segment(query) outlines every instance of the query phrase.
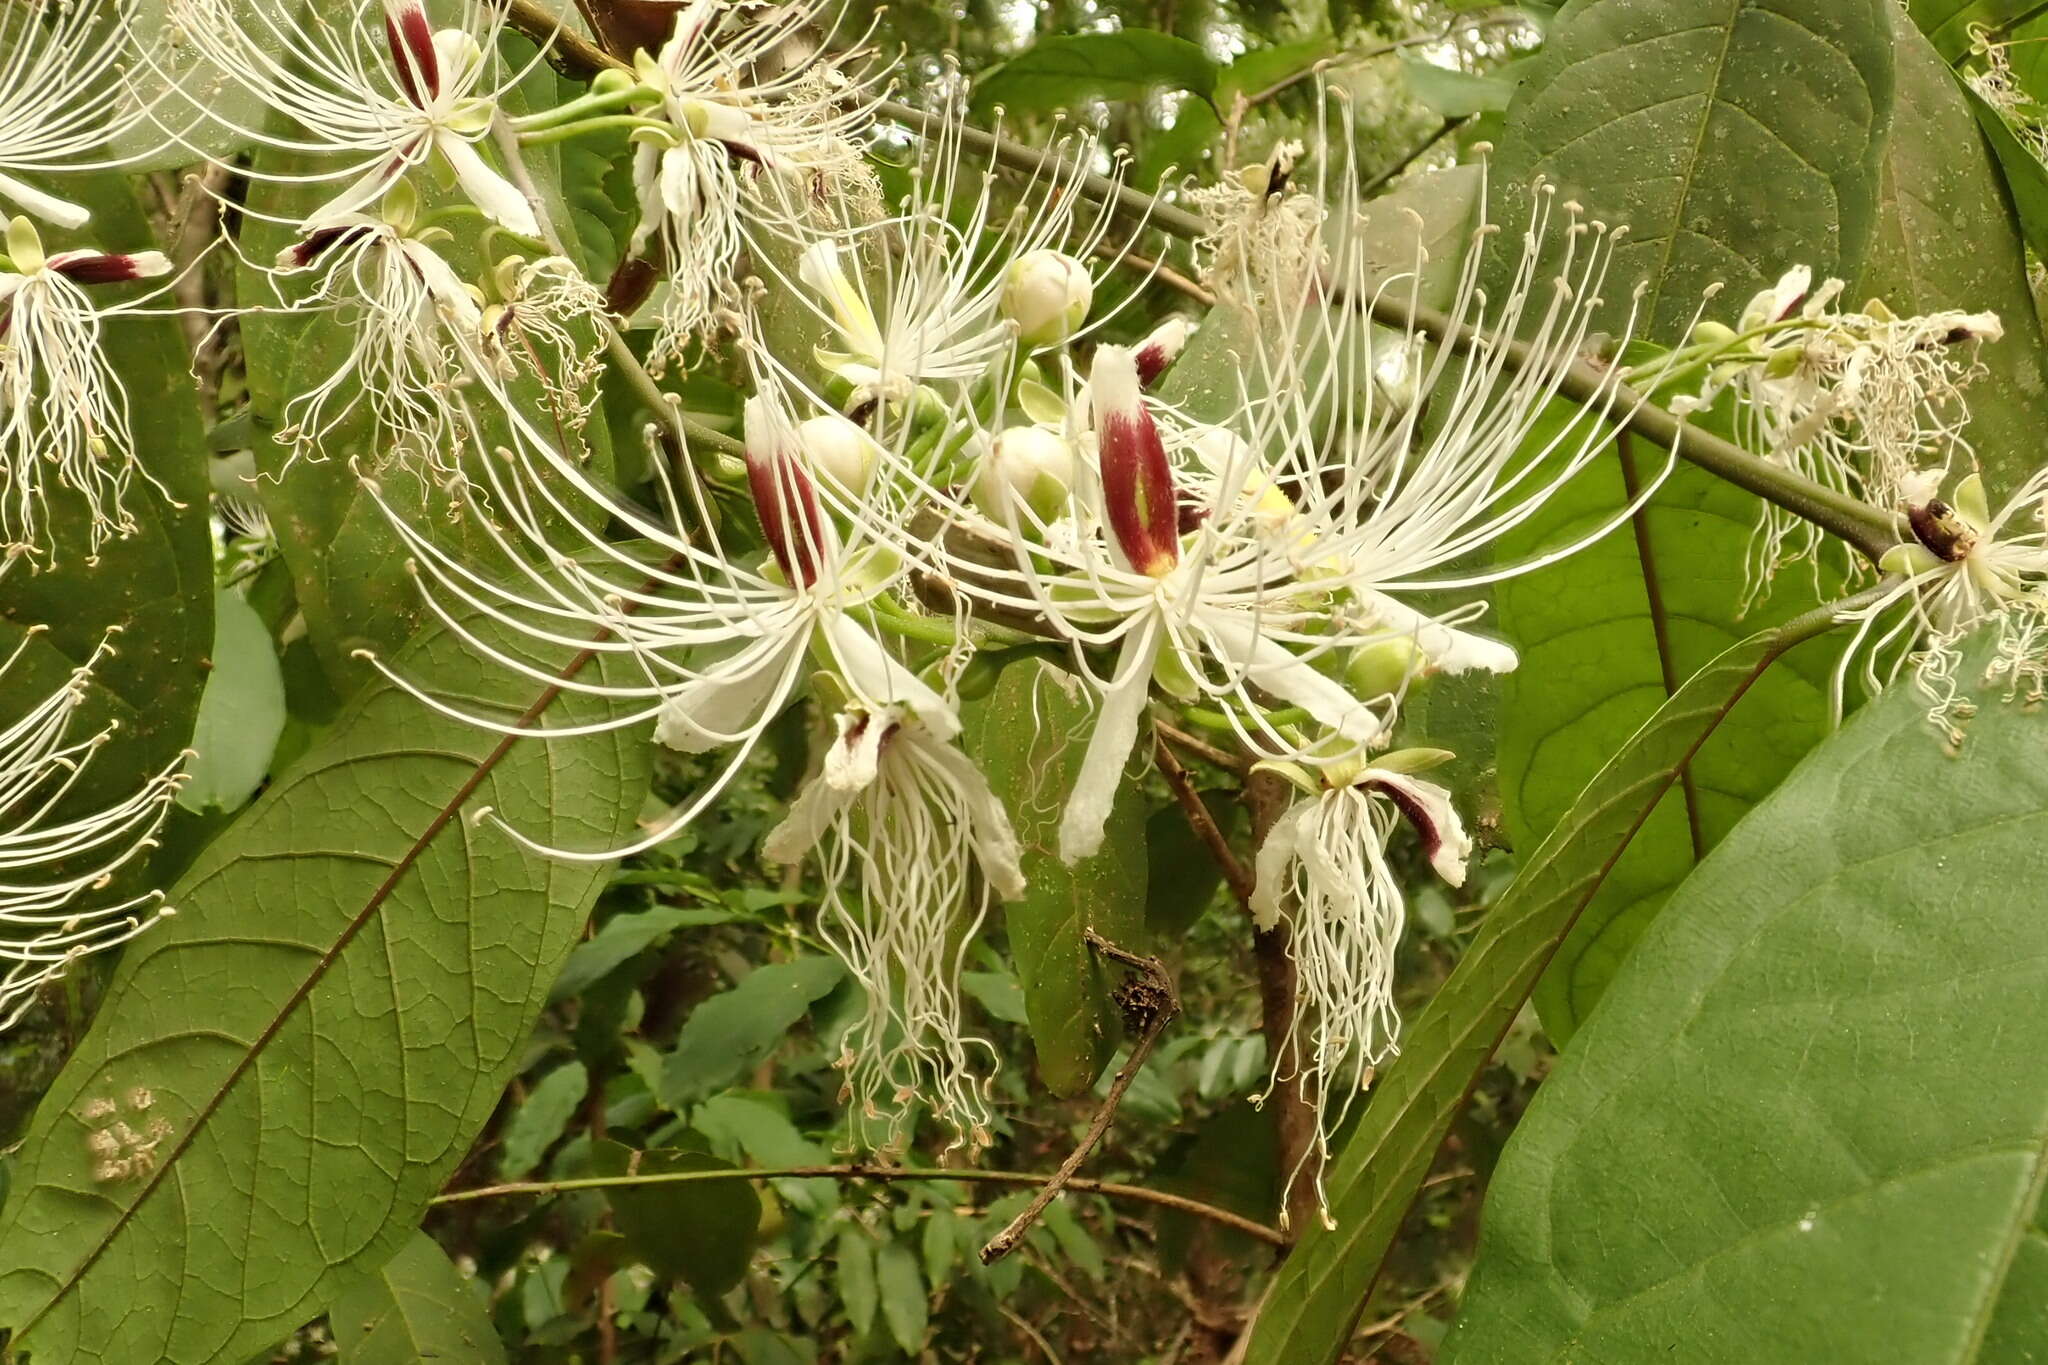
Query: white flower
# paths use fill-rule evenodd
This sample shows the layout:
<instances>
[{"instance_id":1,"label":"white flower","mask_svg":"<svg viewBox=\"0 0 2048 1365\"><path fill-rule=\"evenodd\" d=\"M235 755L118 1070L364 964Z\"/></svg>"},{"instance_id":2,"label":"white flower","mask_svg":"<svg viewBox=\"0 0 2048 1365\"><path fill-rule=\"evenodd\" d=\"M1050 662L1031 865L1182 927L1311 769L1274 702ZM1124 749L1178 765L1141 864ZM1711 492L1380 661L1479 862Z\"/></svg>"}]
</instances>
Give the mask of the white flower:
<instances>
[{"instance_id":1,"label":"white flower","mask_svg":"<svg viewBox=\"0 0 2048 1365\"><path fill-rule=\"evenodd\" d=\"M1030 346L1047 346L1062 343L1073 337L1085 320L1093 301L1093 280L1084 264L1057 249L1040 248L1017 256L1008 270L1000 300L1001 313L1017 327L1020 339Z\"/></svg>"},{"instance_id":2,"label":"white flower","mask_svg":"<svg viewBox=\"0 0 2048 1365\"><path fill-rule=\"evenodd\" d=\"M1008 361L1019 347L1045 343L1020 336L1018 324L1003 313L1013 262L1060 254L1065 297L1092 296L1093 286L1079 262L1092 256L1110 228L1107 206L1077 222L1076 208L1087 201L1079 185L1096 150L1092 137L1079 136L1055 142L1010 209L1001 211L994 196L996 176L960 147L961 109L949 109L936 134L921 143L910 196L897 213L877 223L849 225L810 244L801 254L792 293L834 334L835 344L818 349L820 364L851 388L850 412L877 402L906 400L923 385L971 385ZM1049 342L1072 340L1071 330Z\"/></svg>"},{"instance_id":3,"label":"white flower","mask_svg":"<svg viewBox=\"0 0 2048 1365\"><path fill-rule=\"evenodd\" d=\"M641 214L629 249L639 256L658 243L667 279L653 355L657 362L677 357L688 338L708 324L733 287L732 270L752 218L783 232L813 196L867 198L873 194L856 139L867 124L879 89L866 74L848 75L845 59L814 50L809 59L784 67L781 58L817 21L823 6L795 4L776 10L748 10L716 0L691 0L677 7L673 33L656 54L638 53L635 64L641 82L659 94L665 129L638 132L633 175ZM761 175L773 185L750 184Z\"/></svg>"},{"instance_id":4,"label":"white flower","mask_svg":"<svg viewBox=\"0 0 2048 1365\"><path fill-rule=\"evenodd\" d=\"M1387 842L1400 816L1414 827L1432 867L1448 885L1462 886L1472 845L1446 791L1411 774L1411 765L1390 754L1387 766L1324 774L1327 785L1293 805L1275 824L1258 852L1252 907L1260 929L1286 924L1299 982L1287 1042L1274 1062L1274 1080L1294 1076L1318 1119L1317 1143L1302 1159L1316 1158L1318 1193L1330 1139L1382 1060L1398 1051L1399 1017L1394 998L1395 955L1406 920L1401 879L1387 863Z\"/></svg>"},{"instance_id":5,"label":"white flower","mask_svg":"<svg viewBox=\"0 0 2048 1365\"><path fill-rule=\"evenodd\" d=\"M1888 506L1901 495L1905 478L1925 465L1954 466L1958 456L1968 459L1966 386L1985 372L1975 356L1980 345L2003 337L1997 315L1953 310L1900 318L1874 299L1858 312L1838 308L1843 281L1831 279L1814 288L1810 269L1799 265L1750 300L1733 331L1708 322L1695 330L1694 341L1716 353L1700 393L1683 404L1687 412L1704 406L1725 389L1738 394L1737 438L1763 456L1842 494ZM1760 508L1749 568L1749 596L1759 596L1782 565L1804 560L1817 566L1826 535L1811 523L1765 501Z\"/></svg>"},{"instance_id":6,"label":"white flower","mask_svg":"<svg viewBox=\"0 0 2048 1365\"><path fill-rule=\"evenodd\" d=\"M351 182L299 224L310 232L372 209L412 169L438 159L473 203L498 224L530 238L538 235L537 219L524 196L474 145L488 134L500 100L526 72L500 72L496 49L506 26L505 6L487 0L461 0L459 25L435 31L422 0L343 0L337 16L277 0L171 0L172 18L184 40L230 80L299 126L298 135L228 124L248 140L290 152L341 159L340 168L265 179Z\"/></svg>"},{"instance_id":7,"label":"white flower","mask_svg":"<svg viewBox=\"0 0 2048 1365\"><path fill-rule=\"evenodd\" d=\"M89 210L26 182L22 175L58 174L91 169L107 142L147 117L147 106L119 108L114 79L127 53L139 0L94 4L78 0L21 0L0 7L0 205L10 204L55 226L76 229L89 220Z\"/></svg>"},{"instance_id":8,"label":"white flower","mask_svg":"<svg viewBox=\"0 0 2048 1365\"><path fill-rule=\"evenodd\" d=\"M976 1149L989 1144L987 1082L977 1079L976 1050L987 1067L998 1059L985 1040L961 1034L958 986L962 962L982 922L992 893L1010 899L1022 894L1021 849L1002 805L979 770L957 745L899 706L870 707L857 703L838 717L839 734L815 777L763 843L764 855L793 863L815 851L821 864L831 921L823 926L829 942L867 992L865 1010L846 1035L842 1055L858 1138L868 1123L881 1122L890 1132L871 1147L897 1148L905 1100L921 1098L962 1143Z\"/></svg>"},{"instance_id":9,"label":"white flower","mask_svg":"<svg viewBox=\"0 0 2048 1365\"><path fill-rule=\"evenodd\" d=\"M130 484L138 475L168 499L168 490L136 460L125 388L101 350L102 322L134 305L95 306L88 288L161 276L169 272L171 263L159 252L106 253L85 249L46 254L33 225L17 216L6 230L7 259L0 263L0 472L0 540L10 554L54 552L45 531L50 481L84 500L89 517L89 554L110 538L132 533L137 524L123 503Z\"/></svg>"},{"instance_id":10,"label":"white flower","mask_svg":"<svg viewBox=\"0 0 2048 1365\"><path fill-rule=\"evenodd\" d=\"M0 1032L17 1022L43 986L62 977L80 958L123 944L172 911L155 891L104 904L90 902L121 871L156 847L156 835L182 782L183 756L124 799L85 813L68 799L113 731L111 725L79 740L68 737L77 711L86 701L92 669L109 649L104 646L63 685L0 732L0 917ZM34 637L32 632L0 666L0 676L13 667Z\"/></svg>"},{"instance_id":11,"label":"white flower","mask_svg":"<svg viewBox=\"0 0 2048 1365\"><path fill-rule=\"evenodd\" d=\"M1853 661L1860 660L1863 684L1874 693L1910 666L1917 686L1930 702L1928 719L1953 746L1961 743L1971 704L1960 697L1961 641L1981 627L1994 633L1993 652L1982 681L2005 679L2007 700L2023 695L2029 703L2040 701L2048 687L2048 469L2036 474L1994 515L1978 476L1970 474L1956 485L1951 502L1939 497L1940 470L1929 470L1905 480L1904 504L1915 540L1895 547L1880 564L1899 581L1843 617L1859 626L1834 679L1834 708L1841 715L1843 684Z\"/></svg>"}]
</instances>

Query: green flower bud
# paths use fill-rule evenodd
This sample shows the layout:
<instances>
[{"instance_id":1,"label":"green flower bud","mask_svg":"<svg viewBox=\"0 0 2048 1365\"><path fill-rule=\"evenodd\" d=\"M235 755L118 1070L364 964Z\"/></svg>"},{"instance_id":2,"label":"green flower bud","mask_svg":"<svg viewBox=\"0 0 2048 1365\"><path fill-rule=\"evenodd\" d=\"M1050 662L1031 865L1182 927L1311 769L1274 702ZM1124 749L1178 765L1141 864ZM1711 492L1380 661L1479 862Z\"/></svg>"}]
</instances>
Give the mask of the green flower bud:
<instances>
[{"instance_id":1,"label":"green flower bud","mask_svg":"<svg viewBox=\"0 0 2048 1365\"><path fill-rule=\"evenodd\" d=\"M1086 318L1092 304L1093 284L1087 270L1077 259L1052 249L1039 249L1019 257L1009 268L1000 302L1003 315L1017 325L1020 337L1027 345L1040 346L1062 343L1074 335Z\"/></svg>"}]
</instances>

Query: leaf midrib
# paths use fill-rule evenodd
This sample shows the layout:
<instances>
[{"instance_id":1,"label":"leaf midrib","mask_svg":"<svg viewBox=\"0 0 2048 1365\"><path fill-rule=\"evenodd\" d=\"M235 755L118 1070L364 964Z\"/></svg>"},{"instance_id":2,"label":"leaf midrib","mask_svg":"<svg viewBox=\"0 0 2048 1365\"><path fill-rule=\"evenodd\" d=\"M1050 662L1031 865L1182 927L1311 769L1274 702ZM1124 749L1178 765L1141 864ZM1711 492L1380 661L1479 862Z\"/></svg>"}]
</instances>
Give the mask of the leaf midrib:
<instances>
[{"instance_id":1,"label":"leaf midrib","mask_svg":"<svg viewBox=\"0 0 2048 1365\"><path fill-rule=\"evenodd\" d=\"M330 947L320 957L271 1020L252 1041L151 1174L146 1183L78 1265L53 1290L44 1304L20 1325L19 1336L23 1338L78 1286L157 1190L163 1186L215 1114L354 939L370 923L426 851L520 739L527 737L523 733L561 694L564 685L596 656L595 648L587 648L571 658L513 724L513 732L503 734L411 843Z\"/></svg>"}]
</instances>

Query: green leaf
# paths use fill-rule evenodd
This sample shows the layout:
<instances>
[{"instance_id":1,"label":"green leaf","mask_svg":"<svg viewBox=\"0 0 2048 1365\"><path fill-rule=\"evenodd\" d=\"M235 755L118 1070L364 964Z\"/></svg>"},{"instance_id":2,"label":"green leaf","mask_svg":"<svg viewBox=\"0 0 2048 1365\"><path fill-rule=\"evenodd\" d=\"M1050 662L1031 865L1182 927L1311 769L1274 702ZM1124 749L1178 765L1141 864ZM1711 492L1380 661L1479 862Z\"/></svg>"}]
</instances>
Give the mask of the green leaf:
<instances>
[{"instance_id":1,"label":"green leaf","mask_svg":"<svg viewBox=\"0 0 2048 1365\"><path fill-rule=\"evenodd\" d=\"M127 20L134 51L149 51L147 60L126 60L121 80L114 83L118 109L127 110L145 103L152 106L150 115L108 144L108 153L132 173L177 170L208 158L226 163L255 142L244 129L262 129L268 112L257 94L204 59L192 44L176 39L174 12L182 8L170 0L140 0ZM256 45L270 60L290 62L281 35L298 20L303 4L287 3L273 6L276 27L259 23L247 25ZM177 130L176 138L166 137L166 129Z\"/></svg>"},{"instance_id":2,"label":"green leaf","mask_svg":"<svg viewBox=\"0 0 2048 1365\"><path fill-rule=\"evenodd\" d=\"M1597 776L1484 920L1465 954L1435 996L1403 1029L1401 1053L1379 1078L1357 1125L1325 1176L1334 1227L1310 1226L1277 1273L1253 1328L1246 1365L1310 1365L1337 1360L1347 1345L1389 1248L1452 1122L1555 951L1650 813L1678 779L1680 768L1783 653L1831 625L1832 612L1825 609L1777 630L1762 632L1730 649L1688 681Z\"/></svg>"},{"instance_id":3,"label":"green leaf","mask_svg":"<svg viewBox=\"0 0 2048 1365\"><path fill-rule=\"evenodd\" d=\"M329 1322L344 1365L504 1365L505 1349L490 1322L481 1288L458 1272L438 1244L424 1232L417 1232L379 1273L338 1294L329 1312Z\"/></svg>"},{"instance_id":4,"label":"green leaf","mask_svg":"<svg viewBox=\"0 0 2048 1365\"><path fill-rule=\"evenodd\" d=\"M1745 613L1739 610L1757 500L1702 470L1681 463L1635 519L1576 555L1495 588L1500 628L1521 654L1520 666L1501 680L1497 764L1504 822L1515 848L1535 847L1567 816L1588 781L1688 677L1746 635L1811 609L1820 598L1806 565L1782 569L1769 596ZM1698 860L1828 732L1832 648L1816 648L1764 678L1707 744L1619 861L1552 964L1536 999L1544 1026L1561 1045L1583 1018L1640 932ZM1666 452L1629 440L1595 462L1498 547L1510 563L1582 537L1658 473Z\"/></svg>"},{"instance_id":5,"label":"green leaf","mask_svg":"<svg viewBox=\"0 0 2048 1365\"><path fill-rule=\"evenodd\" d=\"M1988 371L1967 389L1970 440L1995 496L2014 489L2040 464L2040 434L2048 428L2048 385L2043 376L2044 340L2027 279L2026 257L1993 155L1987 149L1958 85L1935 51L1900 15L1897 55L1897 103L1881 179L1879 224L1866 265L1861 292L1882 299L1898 314L1954 309L1995 311L2004 323L2004 339L1985 346L1978 356Z\"/></svg>"},{"instance_id":6,"label":"green leaf","mask_svg":"<svg viewBox=\"0 0 2048 1365\"><path fill-rule=\"evenodd\" d=\"M1418 58L1403 58L1401 65L1410 93L1427 109L1446 119L1464 119L1481 113L1505 111L1516 91L1515 82L1495 75L1480 74L1444 67Z\"/></svg>"},{"instance_id":7,"label":"green leaf","mask_svg":"<svg viewBox=\"0 0 2048 1365\"><path fill-rule=\"evenodd\" d=\"M1906 0L1911 19L1925 35L1944 64L1955 63L1968 54L1972 43L1971 29L1979 27L1989 29L2021 16L2036 7L2036 0Z\"/></svg>"},{"instance_id":8,"label":"green leaf","mask_svg":"<svg viewBox=\"0 0 2048 1365\"><path fill-rule=\"evenodd\" d=\"M552 1070L536 1084L505 1127L498 1166L500 1180L518 1180L533 1171L576 1114L589 1089L589 1076L582 1061L570 1061Z\"/></svg>"},{"instance_id":9,"label":"green leaf","mask_svg":"<svg viewBox=\"0 0 2048 1365\"><path fill-rule=\"evenodd\" d=\"M1148 863L1146 921L1149 932L1160 941L1171 941L1186 933L1214 901L1223 881L1222 867L1176 802L1152 813L1145 826ZM1222 792L1220 801L1203 794L1202 801L1218 829L1228 838L1244 825L1245 807Z\"/></svg>"},{"instance_id":10,"label":"green leaf","mask_svg":"<svg viewBox=\"0 0 2048 1365\"><path fill-rule=\"evenodd\" d=\"M871 1331L879 1302L875 1244L868 1231L856 1225L842 1227L836 1242L836 1267L839 1298L856 1335L864 1337Z\"/></svg>"},{"instance_id":11,"label":"green leaf","mask_svg":"<svg viewBox=\"0 0 2048 1365\"><path fill-rule=\"evenodd\" d=\"M1226 107L1238 95L1252 97L1287 79L1305 75L1319 63L1337 54L1339 46L1334 37L1323 36L1287 42L1257 44L1235 59L1218 74L1215 102Z\"/></svg>"},{"instance_id":12,"label":"green leaf","mask_svg":"<svg viewBox=\"0 0 2048 1365\"><path fill-rule=\"evenodd\" d=\"M1118 31L1043 38L1018 56L991 69L976 82L971 107L979 115L1001 108L1025 114L1072 110L1090 100L1139 101L1160 88L1184 90L1213 105L1220 70L1196 43L1168 34L1139 28Z\"/></svg>"},{"instance_id":13,"label":"green leaf","mask_svg":"<svg viewBox=\"0 0 2048 1365\"><path fill-rule=\"evenodd\" d=\"M1520 194L1541 173L1596 217L1629 226L1609 279L1607 317L1617 328L1632 305L1631 285L1645 281L1639 334L1668 345L1685 330L1709 285L1723 285L1717 310L1730 313L1791 265L1808 263L1818 276L1855 277L1874 226L1879 166L1893 93L1891 0L1576 0L1562 8L1507 117L1494 174ZM1495 219L1519 232L1524 209Z\"/></svg>"},{"instance_id":14,"label":"green leaf","mask_svg":"<svg viewBox=\"0 0 2048 1365\"><path fill-rule=\"evenodd\" d=\"M880 1246L875 1259L875 1272L881 1311L893 1339L906 1355L916 1359L922 1355L928 1320L928 1303L926 1289L920 1272L917 1253L906 1243L892 1239Z\"/></svg>"},{"instance_id":15,"label":"green leaf","mask_svg":"<svg viewBox=\"0 0 2048 1365\"><path fill-rule=\"evenodd\" d=\"M659 1100L672 1109L707 1095L738 1078L775 1047L808 1012L812 1004L830 992L844 977L844 969L835 957L814 956L757 967L730 989L703 1002L691 1012L662 1068Z\"/></svg>"},{"instance_id":16,"label":"green leaf","mask_svg":"<svg viewBox=\"0 0 2048 1365\"><path fill-rule=\"evenodd\" d=\"M210 670L200 702L193 744L197 756L187 767L191 779L179 795L179 803L195 811L236 811L248 802L269 772L272 756L286 721L285 682L269 629L239 591L221 588L214 596L215 638Z\"/></svg>"},{"instance_id":17,"label":"green leaf","mask_svg":"<svg viewBox=\"0 0 2048 1365\"><path fill-rule=\"evenodd\" d=\"M2048 1019L2025 1003L2041 998L2048 943L2039 894L2048 842L2048 726L1989 687L1957 757L1924 722L1926 702L1909 684L1894 688L1811 756L1675 896L1512 1138L1491 1188L1478 1267L1447 1361L1651 1360L1662 1362L2020 1362L2048 1354L2048 1243L2041 1199L2048 1162ZM1979 676L1988 647L1958 677Z\"/></svg>"},{"instance_id":18,"label":"green leaf","mask_svg":"<svg viewBox=\"0 0 2048 1365\"><path fill-rule=\"evenodd\" d=\"M1041 1080L1056 1096L1073 1097L1090 1091L1121 1034L1121 1023L1111 999L1114 968L1106 971L1084 939L1086 929L1135 952L1142 940L1146 897L1145 804L1137 784L1126 783L1118 793L1100 852L1070 867L1055 852L1058 825L1093 725L1092 709L1074 676L1034 657L1006 667L973 722L972 744L994 791L1010 813L1024 852L1025 896L1004 907L1010 946L1021 982Z\"/></svg>"},{"instance_id":19,"label":"green leaf","mask_svg":"<svg viewBox=\"0 0 2048 1365\"><path fill-rule=\"evenodd\" d=\"M187 1364L243 1359L301 1324L404 1242L499 1100L544 998L604 881L600 865L542 860L469 812L486 804L517 829L555 847L604 848L626 838L646 790L646 738L637 731L535 740L501 736L438 716L396 685L378 682L342 715L328 735L208 847L171 895L180 913L127 949L101 1013L40 1106L21 1150L0 1231L0 1324L15 1329L15 1345L50 1361ZM568 727L601 719L598 703L486 667L457 637L431 630L392 661L417 686L511 722L528 715ZM109 1102L152 1148L123 1175L99 1179L86 1116ZM550 671L578 661L496 641Z\"/></svg>"},{"instance_id":20,"label":"green leaf","mask_svg":"<svg viewBox=\"0 0 2048 1365\"><path fill-rule=\"evenodd\" d=\"M2048 249L2048 168L2018 136L2002 114L1958 77L1958 84L2003 173L2022 234L2038 256Z\"/></svg>"},{"instance_id":21,"label":"green leaf","mask_svg":"<svg viewBox=\"0 0 2048 1365\"><path fill-rule=\"evenodd\" d=\"M761 1197L746 1178L608 1187L604 1191L618 1228L636 1256L658 1273L683 1279L702 1301L713 1301L740 1282L751 1259L762 1210ZM705 1153L663 1149L636 1151L605 1139L592 1145L592 1167L599 1176L647 1175L699 1171L730 1171L738 1168Z\"/></svg>"},{"instance_id":22,"label":"green leaf","mask_svg":"<svg viewBox=\"0 0 2048 1365\"><path fill-rule=\"evenodd\" d=\"M740 917L737 912L720 909L662 906L644 911L618 914L608 919L594 937L576 947L550 992L550 1002L574 998L644 951L665 940L678 928L708 926L728 923Z\"/></svg>"}]
</instances>

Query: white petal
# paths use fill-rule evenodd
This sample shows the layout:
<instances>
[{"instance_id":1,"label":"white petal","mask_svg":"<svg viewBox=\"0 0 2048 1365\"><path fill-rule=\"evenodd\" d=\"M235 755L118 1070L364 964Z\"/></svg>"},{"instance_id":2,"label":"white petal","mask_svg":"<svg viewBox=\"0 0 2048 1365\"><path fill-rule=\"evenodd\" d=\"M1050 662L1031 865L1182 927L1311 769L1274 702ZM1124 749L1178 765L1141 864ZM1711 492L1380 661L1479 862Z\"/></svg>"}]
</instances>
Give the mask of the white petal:
<instances>
[{"instance_id":1,"label":"white petal","mask_svg":"<svg viewBox=\"0 0 2048 1365\"><path fill-rule=\"evenodd\" d=\"M685 752L702 753L732 744L782 706L794 673L787 667L791 648L802 648L803 634L794 632L788 638L755 642L731 656L714 671L683 685L665 700L654 733L659 742Z\"/></svg>"},{"instance_id":2,"label":"white petal","mask_svg":"<svg viewBox=\"0 0 2048 1365\"><path fill-rule=\"evenodd\" d=\"M1423 839L1433 869L1449 886L1462 887L1473 845L1447 790L1412 776L1380 769L1367 769L1359 781L1375 784L1386 794L1400 798L1395 801Z\"/></svg>"},{"instance_id":3,"label":"white petal","mask_svg":"<svg viewBox=\"0 0 2048 1365\"><path fill-rule=\"evenodd\" d=\"M1095 725L1059 828L1058 853L1069 865L1098 852L1104 840L1106 824L1138 733L1150 686L1160 632L1158 626L1149 624L1128 637L1119 654L1115 679L1103 692Z\"/></svg>"},{"instance_id":4,"label":"white petal","mask_svg":"<svg viewBox=\"0 0 2048 1365\"><path fill-rule=\"evenodd\" d=\"M825 755L822 766L822 778L832 789L853 793L872 786L878 775L883 742L902 724L892 709L878 713L842 714L837 718L838 738Z\"/></svg>"},{"instance_id":5,"label":"white petal","mask_svg":"<svg viewBox=\"0 0 2048 1365\"><path fill-rule=\"evenodd\" d=\"M441 131L435 134L435 147L450 164L465 195L489 217L510 231L529 237L539 237L540 229L531 206L524 195L509 180L487 164L472 144L453 133Z\"/></svg>"},{"instance_id":6,"label":"white petal","mask_svg":"<svg viewBox=\"0 0 2048 1365\"><path fill-rule=\"evenodd\" d=\"M765 837L761 846L762 855L777 863L790 864L799 862L821 839L842 812L859 797L859 790L837 788L822 777L811 779L791 804L785 817Z\"/></svg>"},{"instance_id":7,"label":"white petal","mask_svg":"<svg viewBox=\"0 0 2048 1365\"><path fill-rule=\"evenodd\" d=\"M1281 699L1307 710L1316 720L1354 744L1366 744L1378 739L1386 727L1385 719L1342 686L1275 641L1259 636L1250 618L1234 610L1209 609L1198 612L1197 619L1221 648L1224 662L1243 670L1249 682Z\"/></svg>"},{"instance_id":8,"label":"white petal","mask_svg":"<svg viewBox=\"0 0 2048 1365\"><path fill-rule=\"evenodd\" d=\"M860 624L841 614L832 614L822 626L833 655L854 695L875 710L895 704L908 709L933 736L943 741L955 738L962 728L952 704L886 651Z\"/></svg>"},{"instance_id":9,"label":"white petal","mask_svg":"<svg viewBox=\"0 0 2048 1365\"><path fill-rule=\"evenodd\" d=\"M1367 591L1360 594L1382 627L1409 635L1435 669L1454 674L1477 670L1498 673L1513 671L1519 662L1515 650L1504 643L1450 627L1383 594Z\"/></svg>"},{"instance_id":10,"label":"white petal","mask_svg":"<svg viewBox=\"0 0 2048 1365\"><path fill-rule=\"evenodd\" d=\"M975 763L955 745L937 743L920 734L905 733L904 740L918 744L925 759L954 784L969 818L968 836L986 880L1006 901L1020 897L1027 887L1021 867L1022 849L1006 810Z\"/></svg>"},{"instance_id":11,"label":"white petal","mask_svg":"<svg viewBox=\"0 0 2048 1365\"><path fill-rule=\"evenodd\" d=\"M1254 868L1255 883L1249 903L1257 930L1270 931L1280 923L1283 900L1291 884L1290 869L1296 857L1306 824L1314 818L1318 800L1312 798L1300 801L1288 809L1272 827L1258 849Z\"/></svg>"},{"instance_id":12,"label":"white petal","mask_svg":"<svg viewBox=\"0 0 2048 1365\"><path fill-rule=\"evenodd\" d=\"M29 213L59 227L75 229L84 225L91 217L89 210L43 191L23 181L0 173L0 196L12 201Z\"/></svg>"}]
</instances>

